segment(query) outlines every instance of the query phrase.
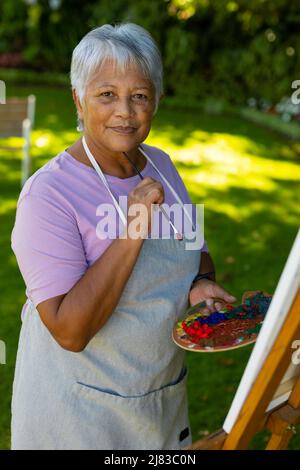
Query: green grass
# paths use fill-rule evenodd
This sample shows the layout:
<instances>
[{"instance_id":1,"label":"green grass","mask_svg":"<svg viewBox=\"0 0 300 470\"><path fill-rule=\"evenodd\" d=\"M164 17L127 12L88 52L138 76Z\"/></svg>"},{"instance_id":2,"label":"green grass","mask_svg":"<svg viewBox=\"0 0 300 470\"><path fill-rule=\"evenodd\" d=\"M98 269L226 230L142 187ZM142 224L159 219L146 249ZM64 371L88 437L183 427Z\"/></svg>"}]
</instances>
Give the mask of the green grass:
<instances>
[{"instance_id":1,"label":"green grass","mask_svg":"<svg viewBox=\"0 0 300 470\"><path fill-rule=\"evenodd\" d=\"M146 142L160 147L170 154L188 189L194 203L205 203L205 236L217 268L217 281L240 299L245 290L260 289L273 292L275 288L299 226L300 189L300 145L236 116L224 115L209 115L200 110L175 109L166 103L161 108L154 120L152 131ZM20 152L12 153L1 150L0 169L0 222L1 263L0 267L1 309L0 339L5 341L7 349L7 364L0 366L0 395L1 399L0 420L0 449L7 449L10 445L10 409L11 391L19 331L21 326L20 311L25 298L25 288L13 253L10 247L10 238L15 216L16 202L20 189ZM223 423L253 346L225 353L207 354L188 353L189 377L188 381L190 414L194 441L220 428ZM59 152L66 148L78 137L75 127L76 119L70 93L67 88L12 87L7 84L8 96L16 95L21 96L34 92L37 97L37 109L32 154L34 171ZM263 448L266 437L262 434L253 441L252 448ZM293 437L290 449L300 449L300 435Z\"/></svg>"}]
</instances>

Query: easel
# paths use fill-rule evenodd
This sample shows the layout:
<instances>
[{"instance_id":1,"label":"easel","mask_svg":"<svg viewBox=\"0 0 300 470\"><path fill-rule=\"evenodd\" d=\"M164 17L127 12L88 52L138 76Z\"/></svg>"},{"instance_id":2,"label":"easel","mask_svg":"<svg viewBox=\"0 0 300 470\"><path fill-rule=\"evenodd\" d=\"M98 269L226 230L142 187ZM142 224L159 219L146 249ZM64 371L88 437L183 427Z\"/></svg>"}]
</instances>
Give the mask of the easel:
<instances>
[{"instance_id":1,"label":"easel","mask_svg":"<svg viewBox=\"0 0 300 470\"><path fill-rule=\"evenodd\" d=\"M186 450L239 450L246 449L254 435L258 432L267 429L272 432L265 450L277 450L286 449L292 436L295 432L295 426L300 423L300 374L295 379L288 400L266 413L266 411L287 370L291 363L292 356L295 351L292 347L294 340L300 340L300 288L298 284L298 288L288 311L283 325L269 353L265 359L235 422L229 434L222 429L204 439L195 442Z\"/></svg>"}]
</instances>

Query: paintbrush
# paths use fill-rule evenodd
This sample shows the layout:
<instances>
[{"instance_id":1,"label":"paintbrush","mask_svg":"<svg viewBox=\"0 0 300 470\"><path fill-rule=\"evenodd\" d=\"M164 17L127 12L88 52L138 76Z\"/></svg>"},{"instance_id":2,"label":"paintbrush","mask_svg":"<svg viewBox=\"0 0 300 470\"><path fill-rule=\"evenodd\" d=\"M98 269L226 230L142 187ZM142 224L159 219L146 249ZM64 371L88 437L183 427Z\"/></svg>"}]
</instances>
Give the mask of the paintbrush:
<instances>
[{"instance_id":1,"label":"paintbrush","mask_svg":"<svg viewBox=\"0 0 300 470\"><path fill-rule=\"evenodd\" d=\"M159 208L168 221L170 225L173 229L176 235L176 238L181 241L183 238L181 234L178 231L170 219L164 208L161 206L159 206ZM144 178L134 163L129 157L126 152L123 152L123 153L131 164L138 174L141 180L145 179Z\"/></svg>"}]
</instances>

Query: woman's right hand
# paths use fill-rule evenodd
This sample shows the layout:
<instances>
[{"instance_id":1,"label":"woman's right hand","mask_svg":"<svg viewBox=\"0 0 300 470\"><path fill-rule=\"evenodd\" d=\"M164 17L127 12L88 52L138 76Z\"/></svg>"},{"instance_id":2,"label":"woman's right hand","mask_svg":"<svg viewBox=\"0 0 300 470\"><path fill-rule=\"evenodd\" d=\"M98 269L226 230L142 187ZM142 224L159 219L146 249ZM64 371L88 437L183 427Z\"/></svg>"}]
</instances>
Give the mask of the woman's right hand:
<instances>
[{"instance_id":1,"label":"woman's right hand","mask_svg":"<svg viewBox=\"0 0 300 470\"><path fill-rule=\"evenodd\" d=\"M151 205L156 204L161 205L164 201L164 189L162 184L150 177L146 177L137 184L130 192L128 196L128 235L132 238L146 238L151 230L153 219L153 213L151 210ZM144 208L138 207L134 207L135 204L142 204ZM136 224L131 222L137 217ZM139 225L140 221L142 225Z\"/></svg>"}]
</instances>

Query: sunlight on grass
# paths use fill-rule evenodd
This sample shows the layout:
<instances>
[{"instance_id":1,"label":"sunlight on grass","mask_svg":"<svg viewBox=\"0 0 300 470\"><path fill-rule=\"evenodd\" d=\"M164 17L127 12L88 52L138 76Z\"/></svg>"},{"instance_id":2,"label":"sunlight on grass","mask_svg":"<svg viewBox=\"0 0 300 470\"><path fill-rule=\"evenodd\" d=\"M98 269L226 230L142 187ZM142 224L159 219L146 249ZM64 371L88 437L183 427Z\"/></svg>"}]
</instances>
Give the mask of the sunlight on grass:
<instances>
[{"instance_id":1,"label":"sunlight on grass","mask_svg":"<svg viewBox=\"0 0 300 470\"><path fill-rule=\"evenodd\" d=\"M31 151L33 157L43 157L47 156L47 160L48 160L64 150L67 146L71 145L74 141L78 139L79 135L76 131L69 131L71 130L61 131L56 133L49 129L43 129L43 128L33 132L33 139L32 137L33 144L32 153Z\"/></svg>"},{"instance_id":2,"label":"sunlight on grass","mask_svg":"<svg viewBox=\"0 0 300 470\"><path fill-rule=\"evenodd\" d=\"M39 148L41 148L46 147L50 145L51 136L48 134L44 133L38 137L35 138L35 145Z\"/></svg>"},{"instance_id":3,"label":"sunlight on grass","mask_svg":"<svg viewBox=\"0 0 300 470\"><path fill-rule=\"evenodd\" d=\"M13 147L17 147L22 148L23 146L23 142L24 142L22 137L9 137L5 138L1 138L1 146Z\"/></svg>"},{"instance_id":4,"label":"sunlight on grass","mask_svg":"<svg viewBox=\"0 0 300 470\"><path fill-rule=\"evenodd\" d=\"M218 135L206 133L200 133L207 136L205 142L198 142L196 138L191 138L186 141L184 149L178 146L171 141L173 135L165 136L161 136L157 130L154 137L150 136L148 140L150 144L161 146L168 153L169 153L175 162L182 162L186 164L191 164L192 168L201 165L201 171L198 176L200 181L203 179L201 175L206 166L209 168L210 176L206 173L205 178L206 183L216 184L214 172L215 170L223 177L217 180L217 184L228 186L231 181L223 176L234 175L237 179L242 175L247 178L235 183L244 187L247 183L250 187L259 185L264 189L274 189L270 178L288 179L300 181L300 166L289 162L271 161L258 154L260 153L255 154L255 144L249 139L223 134ZM192 133L198 135L199 131Z\"/></svg>"},{"instance_id":5,"label":"sunlight on grass","mask_svg":"<svg viewBox=\"0 0 300 470\"><path fill-rule=\"evenodd\" d=\"M1 200L0 209L0 215L2 215L12 210L15 210L17 202L14 197L13 199L9 199Z\"/></svg>"},{"instance_id":6,"label":"sunlight on grass","mask_svg":"<svg viewBox=\"0 0 300 470\"><path fill-rule=\"evenodd\" d=\"M221 133L210 133L197 130L193 132L186 138L184 147L177 145L172 138L176 129L171 130L167 127L161 133L157 128L149 136L147 143L158 146L164 149L180 169L180 173L191 190L202 198L209 197L209 206L217 212L224 213L231 218L239 221L255 212L265 210L265 203L253 202L249 201L246 207L237 206L219 197L214 200L213 191L224 192L224 195L231 188L238 188L256 190L258 198L260 191L272 194L278 190L278 182L281 180L299 183L300 190L300 167L296 163L268 158L260 154L260 146L249 138ZM286 198L283 206L272 205L270 209L280 217L293 223L299 222L299 215L287 214L287 210L298 212L299 202L296 197L292 199L289 194ZM284 153L291 155L283 146Z\"/></svg>"}]
</instances>

